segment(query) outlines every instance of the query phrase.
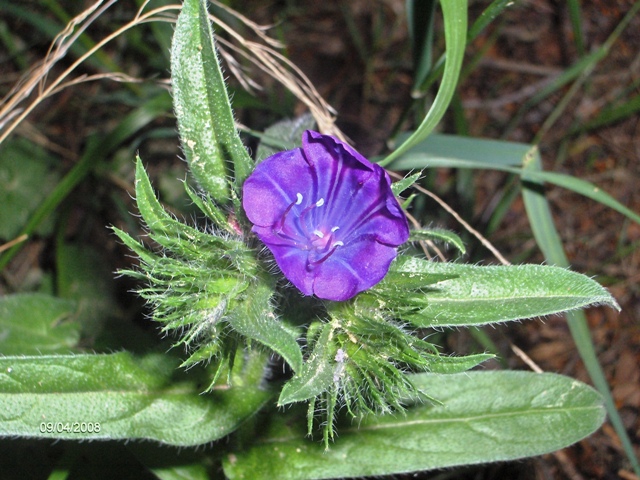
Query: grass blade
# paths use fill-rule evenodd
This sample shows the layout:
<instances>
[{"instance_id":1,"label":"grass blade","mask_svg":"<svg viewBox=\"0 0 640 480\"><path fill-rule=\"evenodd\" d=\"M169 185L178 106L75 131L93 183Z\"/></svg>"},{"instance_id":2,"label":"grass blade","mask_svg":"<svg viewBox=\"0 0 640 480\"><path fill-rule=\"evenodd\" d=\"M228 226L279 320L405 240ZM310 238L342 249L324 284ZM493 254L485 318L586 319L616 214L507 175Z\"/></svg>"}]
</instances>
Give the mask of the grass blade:
<instances>
[{"instance_id":1,"label":"grass blade","mask_svg":"<svg viewBox=\"0 0 640 480\"><path fill-rule=\"evenodd\" d=\"M585 55L584 35L582 25L580 2L579 0L568 0L567 3L571 23L577 52L580 57Z\"/></svg>"},{"instance_id":2,"label":"grass blade","mask_svg":"<svg viewBox=\"0 0 640 480\"><path fill-rule=\"evenodd\" d=\"M562 242L554 224L548 202L541 190L542 183L529 174L541 170L540 156L536 155L528 158L525 164L523 196L525 206L535 238L549 263L564 267L570 265L562 247ZM603 396L605 406L611 422L620 439L626 454L636 474L640 476L640 466L632 444L617 409L605 376L596 355L586 318L582 311L567 312L568 325L581 357L595 386Z\"/></svg>"},{"instance_id":3,"label":"grass blade","mask_svg":"<svg viewBox=\"0 0 640 480\"><path fill-rule=\"evenodd\" d=\"M432 50L433 44L434 26L434 22L436 7L438 2L435 0L412 0L407 3L407 13L409 33L412 43L414 70L414 84L413 89L417 92L432 68L433 60Z\"/></svg>"},{"instance_id":4,"label":"grass blade","mask_svg":"<svg viewBox=\"0 0 640 480\"><path fill-rule=\"evenodd\" d=\"M640 9L640 2L636 2L619 23L615 29L603 44L592 53L583 57L556 77L553 81L522 105L509 124L502 136L507 137L521 120L529 109L569 83L576 80L571 89L565 94L560 102L546 121L542 129L536 134L537 143L544 133L551 128L552 123L558 118L560 114L568 105L571 98L591 74L599 62L607 57L613 45Z\"/></svg>"},{"instance_id":5,"label":"grass blade","mask_svg":"<svg viewBox=\"0 0 640 480\"><path fill-rule=\"evenodd\" d=\"M394 161L390 168L397 170L407 170L442 167L451 168L478 169L493 169L521 175L525 172L521 167L520 160L526 157L533 146L512 142L468 138L457 136L438 134L434 134L424 141ZM609 207L640 224L640 215L623 205L610 195L591 183L581 179L565 174L540 170L527 171L528 178L540 182L547 182L575 192Z\"/></svg>"},{"instance_id":6,"label":"grass blade","mask_svg":"<svg viewBox=\"0 0 640 480\"><path fill-rule=\"evenodd\" d=\"M494 0L483 12L476 20L471 27L467 35L467 44L479 36L482 31L508 7L514 4L513 0ZM435 63L429 74L422 83L417 91L414 91L414 96L421 96L441 74L445 64L447 53L445 52Z\"/></svg>"},{"instance_id":7,"label":"grass blade","mask_svg":"<svg viewBox=\"0 0 640 480\"><path fill-rule=\"evenodd\" d=\"M585 124L580 124L569 132L570 135L580 132L585 132L609 125L627 118L631 116L636 115L640 112L640 95L636 95L630 99L624 99L620 104L611 106L609 105L602 110L597 117Z\"/></svg>"},{"instance_id":8,"label":"grass blade","mask_svg":"<svg viewBox=\"0 0 640 480\"><path fill-rule=\"evenodd\" d=\"M455 92L464 56L467 34L467 0L450 0L441 3L444 18L447 55L444 71L440 87L433 104L426 115L418 129L385 159L379 163L384 166L388 164L412 147L427 138L442 118L448 107Z\"/></svg>"}]
</instances>

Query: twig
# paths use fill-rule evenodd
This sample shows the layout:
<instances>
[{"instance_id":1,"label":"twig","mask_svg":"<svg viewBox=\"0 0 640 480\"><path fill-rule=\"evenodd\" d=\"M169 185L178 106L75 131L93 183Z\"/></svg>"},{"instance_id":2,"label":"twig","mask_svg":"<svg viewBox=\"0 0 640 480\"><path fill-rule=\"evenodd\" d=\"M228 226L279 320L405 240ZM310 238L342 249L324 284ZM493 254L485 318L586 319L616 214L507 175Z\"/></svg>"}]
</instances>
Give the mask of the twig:
<instances>
[{"instance_id":1,"label":"twig","mask_svg":"<svg viewBox=\"0 0 640 480\"><path fill-rule=\"evenodd\" d=\"M619 477L623 479L624 480L640 480L640 477L639 477L631 472L624 470L619 470L618 473Z\"/></svg>"},{"instance_id":2,"label":"twig","mask_svg":"<svg viewBox=\"0 0 640 480\"><path fill-rule=\"evenodd\" d=\"M181 5L168 5L144 12L150 1L145 0L132 20L100 41L74 62L54 81L47 83L48 75L54 65L66 55L70 47L87 28L107 9L118 0L110 0L103 5L104 0L98 0L91 6L69 22L65 28L53 41L47 55L38 67L34 69L5 96L0 113L0 144L4 141L15 129L43 100L67 87L83 82L105 79L125 82L136 82L140 80L118 72L79 77L65 82L68 76L89 57L112 40L135 26L153 21L175 22L177 16L169 12L179 12ZM335 124L335 112L322 97L305 74L288 59L272 47L281 48L281 43L264 33L269 27L261 27L242 15L224 6L219 5L250 28L266 45L247 40L241 35L219 19L211 16L213 21L231 35L242 48L235 46L221 38L216 38L219 42L234 52L246 58L279 82L307 106L316 120L321 131L345 138ZM230 69L245 88L255 88L257 84L243 75L241 67L226 52L222 52ZM19 107L20 103L27 99L37 85L39 94L24 110Z\"/></svg>"},{"instance_id":3,"label":"twig","mask_svg":"<svg viewBox=\"0 0 640 480\"><path fill-rule=\"evenodd\" d=\"M244 57L260 69L279 82L303 103L305 104L318 124L319 129L323 132L332 134L344 140L344 136L335 125L335 112L319 93L313 84L303 72L286 57L269 46L248 40L219 19L210 15L211 19L231 36L242 48L237 47L220 36L215 39L227 48Z\"/></svg>"},{"instance_id":4,"label":"twig","mask_svg":"<svg viewBox=\"0 0 640 480\"><path fill-rule=\"evenodd\" d=\"M553 453L553 455L559 463L561 468L565 473L570 480L584 480L584 478L577 470L567 455L564 450L559 450Z\"/></svg>"},{"instance_id":5,"label":"twig","mask_svg":"<svg viewBox=\"0 0 640 480\"><path fill-rule=\"evenodd\" d=\"M483 235L472 227L451 207L439 197L435 194L415 183L412 185L419 191L436 201L441 207L455 218L462 226L479 240L488 250L492 252L497 259L504 265L510 265L510 263ZM401 180L402 176L394 172L388 172L391 177Z\"/></svg>"},{"instance_id":6,"label":"twig","mask_svg":"<svg viewBox=\"0 0 640 480\"><path fill-rule=\"evenodd\" d=\"M2 245L0 245L0 253L11 248L15 245L24 241L27 240L28 236L27 234L22 234L14 239Z\"/></svg>"},{"instance_id":7,"label":"twig","mask_svg":"<svg viewBox=\"0 0 640 480\"><path fill-rule=\"evenodd\" d=\"M512 350L523 362L529 366L530 369L536 373L543 373L543 370L522 350L518 347L512 343L509 344Z\"/></svg>"},{"instance_id":8,"label":"twig","mask_svg":"<svg viewBox=\"0 0 640 480\"><path fill-rule=\"evenodd\" d=\"M441 207L455 218L462 226L479 240L498 260L498 261L504 265L510 265L510 263L483 235L468 224L458 213L439 197L435 194L418 185L414 185L416 189L436 201Z\"/></svg>"}]
</instances>

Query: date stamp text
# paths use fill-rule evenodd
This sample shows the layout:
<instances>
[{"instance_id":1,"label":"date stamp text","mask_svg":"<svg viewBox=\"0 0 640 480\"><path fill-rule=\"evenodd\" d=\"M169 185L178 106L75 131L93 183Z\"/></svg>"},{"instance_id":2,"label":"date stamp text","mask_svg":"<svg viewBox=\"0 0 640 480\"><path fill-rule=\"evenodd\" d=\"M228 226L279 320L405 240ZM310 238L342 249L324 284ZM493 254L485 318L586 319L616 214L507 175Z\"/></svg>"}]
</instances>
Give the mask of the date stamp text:
<instances>
[{"instance_id":1,"label":"date stamp text","mask_svg":"<svg viewBox=\"0 0 640 480\"><path fill-rule=\"evenodd\" d=\"M41 433L57 434L61 433L76 434L99 433L101 430L101 426L99 422L41 422L39 428Z\"/></svg>"}]
</instances>

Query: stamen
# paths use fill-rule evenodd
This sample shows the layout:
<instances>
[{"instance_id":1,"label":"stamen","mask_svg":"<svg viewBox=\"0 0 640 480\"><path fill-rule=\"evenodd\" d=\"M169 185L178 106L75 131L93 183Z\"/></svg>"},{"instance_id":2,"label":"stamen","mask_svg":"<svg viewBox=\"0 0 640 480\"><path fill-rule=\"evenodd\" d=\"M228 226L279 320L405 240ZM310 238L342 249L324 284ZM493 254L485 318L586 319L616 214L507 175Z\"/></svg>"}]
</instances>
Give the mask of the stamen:
<instances>
[{"instance_id":1,"label":"stamen","mask_svg":"<svg viewBox=\"0 0 640 480\"><path fill-rule=\"evenodd\" d=\"M318 237L322 239L323 237L324 239L324 234L319 230L314 230L313 233Z\"/></svg>"},{"instance_id":2,"label":"stamen","mask_svg":"<svg viewBox=\"0 0 640 480\"><path fill-rule=\"evenodd\" d=\"M305 208L300 212L299 219L300 225L305 236L309 239L309 232L307 228L307 222L306 218L308 213L315 208L324 205L324 199L322 198L315 203L310 205Z\"/></svg>"},{"instance_id":3,"label":"stamen","mask_svg":"<svg viewBox=\"0 0 640 480\"><path fill-rule=\"evenodd\" d=\"M303 197L301 193L296 193L297 199L295 203L296 205L300 205L302 203L303 199Z\"/></svg>"},{"instance_id":4,"label":"stamen","mask_svg":"<svg viewBox=\"0 0 640 480\"><path fill-rule=\"evenodd\" d=\"M300 236L287 227L287 219L293 207L302 201L302 195L297 192L297 201L289 205L280 218L273 226L272 229L273 233L277 235L282 239L290 241L298 248L306 249L303 246L307 243Z\"/></svg>"},{"instance_id":5,"label":"stamen","mask_svg":"<svg viewBox=\"0 0 640 480\"><path fill-rule=\"evenodd\" d=\"M342 241L338 241L336 242L331 246L333 247L344 246L344 243Z\"/></svg>"},{"instance_id":6,"label":"stamen","mask_svg":"<svg viewBox=\"0 0 640 480\"><path fill-rule=\"evenodd\" d=\"M332 233L336 231L340 228L339 226L336 226L332 227L330 231L331 231Z\"/></svg>"},{"instance_id":7,"label":"stamen","mask_svg":"<svg viewBox=\"0 0 640 480\"><path fill-rule=\"evenodd\" d=\"M309 262L311 265L315 266L322 263L328 259L336 250L338 247L343 245L343 243L339 241L335 243L332 246L331 250L324 256L318 260Z\"/></svg>"},{"instance_id":8,"label":"stamen","mask_svg":"<svg viewBox=\"0 0 640 480\"><path fill-rule=\"evenodd\" d=\"M291 203L283 213L282 215L276 224L274 224L274 227L278 227L273 229L275 233L280 232L284 229L285 221L288 215L295 204L296 203Z\"/></svg>"}]
</instances>

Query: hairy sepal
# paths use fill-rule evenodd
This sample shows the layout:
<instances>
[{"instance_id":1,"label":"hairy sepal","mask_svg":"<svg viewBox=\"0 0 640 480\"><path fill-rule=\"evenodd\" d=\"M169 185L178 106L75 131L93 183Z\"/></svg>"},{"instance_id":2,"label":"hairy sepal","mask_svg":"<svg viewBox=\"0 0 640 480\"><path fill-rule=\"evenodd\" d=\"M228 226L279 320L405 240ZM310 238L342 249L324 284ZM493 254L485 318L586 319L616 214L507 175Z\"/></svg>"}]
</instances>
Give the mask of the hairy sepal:
<instances>
[{"instance_id":1,"label":"hairy sepal","mask_svg":"<svg viewBox=\"0 0 640 480\"><path fill-rule=\"evenodd\" d=\"M215 224L211 231L204 232L180 222L168 214L157 199L139 158L136 168L136 199L142 218L147 226L150 239L162 248L154 252L121 230L113 229L123 242L137 254L141 261L139 270L128 270L121 272L135 277L144 282L138 292L152 307L152 318L162 324L162 331L177 335L176 345L184 346L189 355L183 363L185 368L199 362L220 361L219 372L231 366L237 348L245 344L257 344L278 353L297 371L302 366L302 356L297 341L297 332L287 326L275 315L271 301L274 290L273 282L260 270L253 251L246 246L240 234L232 235L233 226L225 222L222 212L206 197L200 197L196 203Z\"/></svg>"}]
</instances>

